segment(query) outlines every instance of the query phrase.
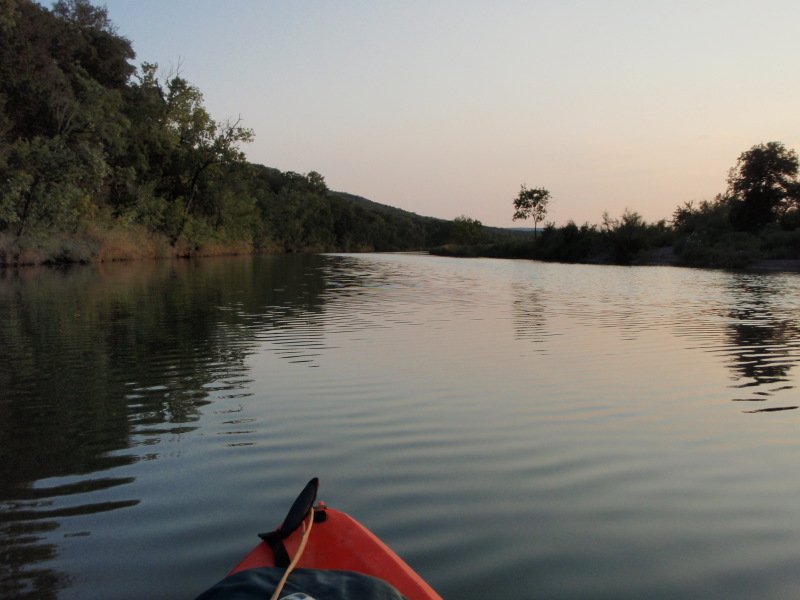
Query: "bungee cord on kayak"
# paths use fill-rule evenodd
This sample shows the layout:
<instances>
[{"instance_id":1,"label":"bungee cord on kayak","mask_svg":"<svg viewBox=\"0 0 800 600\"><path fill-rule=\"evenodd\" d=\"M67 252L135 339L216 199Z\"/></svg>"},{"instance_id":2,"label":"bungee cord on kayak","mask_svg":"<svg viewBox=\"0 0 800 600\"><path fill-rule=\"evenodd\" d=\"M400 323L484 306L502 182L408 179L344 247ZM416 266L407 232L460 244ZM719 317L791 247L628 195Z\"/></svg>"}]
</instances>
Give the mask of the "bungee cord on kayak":
<instances>
[{"instance_id":1,"label":"bungee cord on kayak","mask_svg":"<svg viewBox=\"0 0 800 600\"><path fill-rule=\"evenodd\" d=\"M302 523L302 535L300 545L298 549L287 568L270 600L278 600L280 595L291 572L295 567L299 561L303 553L314 522L314 509L313 506L309 509L309 515L310 517L308 526L307 528L304 520Z\"/></svg>"}]
</instances>

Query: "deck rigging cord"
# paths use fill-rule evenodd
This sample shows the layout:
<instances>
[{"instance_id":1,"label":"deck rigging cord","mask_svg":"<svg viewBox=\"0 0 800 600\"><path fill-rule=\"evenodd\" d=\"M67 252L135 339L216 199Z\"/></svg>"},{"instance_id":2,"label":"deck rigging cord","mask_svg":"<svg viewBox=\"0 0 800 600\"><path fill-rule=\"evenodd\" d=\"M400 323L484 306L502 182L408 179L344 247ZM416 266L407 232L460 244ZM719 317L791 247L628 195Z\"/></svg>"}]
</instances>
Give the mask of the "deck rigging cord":
<instances>
[{"instance_id":1,"label":"deck rigging cord","mask_svg":"<svg viewBox=\"0 0 800 600\"><path fill-rule=\"evenodd\" d=\"M308 516L310 517L308 527L306 527L305 519L302 523L302 537L297 551L287 567L270 600L278 600L288 577L299 561L303 553L314 522L314 510L313 505L309 510Z\"/></svg>"}]
</instances>

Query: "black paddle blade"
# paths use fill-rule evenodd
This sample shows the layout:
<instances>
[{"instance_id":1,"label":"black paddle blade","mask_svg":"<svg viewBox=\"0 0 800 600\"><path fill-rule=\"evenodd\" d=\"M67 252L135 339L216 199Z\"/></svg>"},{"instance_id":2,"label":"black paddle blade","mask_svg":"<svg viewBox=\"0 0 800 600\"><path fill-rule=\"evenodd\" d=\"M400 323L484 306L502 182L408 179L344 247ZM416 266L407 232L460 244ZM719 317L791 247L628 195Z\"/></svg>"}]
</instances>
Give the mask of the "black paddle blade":
<instances>
[{"instance_id":1,"label":"black paddle blade","mask_svg":"<svg viewBox=\"0 0 800 600\"><path fill-rule=\"evenodd\" d=\"M318 478L313 478L308 483L296 499L291 507L280 528L280 537L284 539L300 526L313 506L316 499L320 483Z\"/></svg>"}]
</instances>

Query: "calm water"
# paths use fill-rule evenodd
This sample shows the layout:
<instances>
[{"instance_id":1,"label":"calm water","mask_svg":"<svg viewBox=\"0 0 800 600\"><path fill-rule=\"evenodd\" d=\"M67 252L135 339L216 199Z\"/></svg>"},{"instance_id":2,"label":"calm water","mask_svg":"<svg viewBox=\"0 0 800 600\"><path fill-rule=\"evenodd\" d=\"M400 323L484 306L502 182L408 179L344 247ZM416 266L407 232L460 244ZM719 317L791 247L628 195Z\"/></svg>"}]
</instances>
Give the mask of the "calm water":
<instances>
[{"instance_id":1,"label":"calm water","mask_svg":"<svg viewBox=\"0 0 800 600\"><path fill-rule=\"evenodd\" d=\"M249 256L245 257L22 271L0 275L0 596L4 598L190 599L220 578L258 541L255 533L276 526L301 486L312 476L320 476L324 501L357 516L407 559L447 600L503 597L549 599L781 599L797 597L800 584L800 403L800 277L794 275L542 264L524 261L458 260L411 255Z\"/></svg>"}]
</instances>

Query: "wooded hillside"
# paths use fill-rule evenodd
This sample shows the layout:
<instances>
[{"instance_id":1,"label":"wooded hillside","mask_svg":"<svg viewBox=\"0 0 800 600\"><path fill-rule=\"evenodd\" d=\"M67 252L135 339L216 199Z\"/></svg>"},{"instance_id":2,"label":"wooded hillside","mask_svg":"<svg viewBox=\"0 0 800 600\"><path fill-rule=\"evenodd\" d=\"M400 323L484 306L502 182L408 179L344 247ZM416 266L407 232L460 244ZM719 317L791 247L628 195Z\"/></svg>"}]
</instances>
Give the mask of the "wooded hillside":
<instances>
[{"instance_id":1,"label":"wooded hillside","mask_svg":"<svg viewBox=\"0 0 800 600\"><path fill-rule=\"evenodd\" d=\"M317 251L416 250L449 242L454 224L383 206L343 193L330 193L321 174L284 172L248 162L241 148L255 137L242 117L218 122L204 109L202 92L183 77L179 68L166 72L154 64L135 65L132 43L118 33L105 8L92 5L88 0L60 0L49 10L30 0L0 0L0 264L120 259L140 257L258 251L296 252Z\"/></svg>"}]
</instances>

